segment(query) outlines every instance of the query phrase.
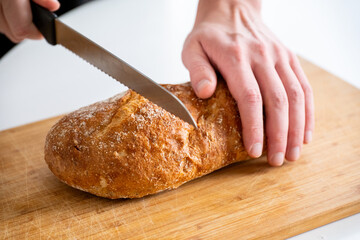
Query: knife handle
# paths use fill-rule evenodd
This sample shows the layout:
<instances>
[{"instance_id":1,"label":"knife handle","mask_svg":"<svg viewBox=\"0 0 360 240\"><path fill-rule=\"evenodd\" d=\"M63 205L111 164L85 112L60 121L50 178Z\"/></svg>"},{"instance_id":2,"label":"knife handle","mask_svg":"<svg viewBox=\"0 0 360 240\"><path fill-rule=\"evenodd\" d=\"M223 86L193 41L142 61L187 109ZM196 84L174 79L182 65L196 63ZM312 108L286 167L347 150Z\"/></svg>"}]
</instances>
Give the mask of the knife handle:
<instances>
[{"instance_id":1,"label":"knife handle","mask_svg":"<svg viewBox=\"0 0 360 240\"><path fill-rule=\"evenodd\" d=\"M57 43L56 39L55 24L55 20L57 17L57 15L42 7L32 1L30 1L33 19L33 22L38 29L42 34L48 43L52 45L56 45Z\"/></svg>"}]
</instances>

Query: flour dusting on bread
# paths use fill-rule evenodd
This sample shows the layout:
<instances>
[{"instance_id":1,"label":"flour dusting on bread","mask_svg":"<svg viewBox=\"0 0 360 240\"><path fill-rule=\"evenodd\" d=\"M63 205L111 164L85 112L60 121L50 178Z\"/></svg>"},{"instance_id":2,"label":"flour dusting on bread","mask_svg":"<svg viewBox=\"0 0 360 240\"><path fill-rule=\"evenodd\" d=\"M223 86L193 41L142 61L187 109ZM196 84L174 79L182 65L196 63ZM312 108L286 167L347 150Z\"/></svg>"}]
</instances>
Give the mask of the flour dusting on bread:
<instances>
[{"instance_id":1,"label":"flour dusting on bread","mask_svg":"<svg viewBox=\"0 0 360 240\"><path fill-rule=\"evenodd\" d=\"M197 129L144 98L138 94L130 90L125 93L80 109L64 117L49 131L45 146L45 159L51 171L62 181L73 187L107 198L136 198L166 190L176 188L186 182L209 173L234 162L249 159L242 142L241 135L240 120L236 104L228 90L225 83L219 82L214 96L206 100L197 99L189 83L177 85L163 85L184 103L198 124Z\"/></svg>"}]
</instances>

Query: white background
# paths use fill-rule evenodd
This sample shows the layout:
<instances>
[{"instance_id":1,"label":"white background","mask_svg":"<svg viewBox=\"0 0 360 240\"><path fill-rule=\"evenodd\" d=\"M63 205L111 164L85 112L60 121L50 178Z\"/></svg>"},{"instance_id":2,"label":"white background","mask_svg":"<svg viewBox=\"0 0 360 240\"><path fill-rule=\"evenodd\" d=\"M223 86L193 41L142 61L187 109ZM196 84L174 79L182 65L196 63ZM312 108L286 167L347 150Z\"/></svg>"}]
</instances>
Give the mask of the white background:
<instances>
[{"instance_id":1,"label":"white background","mask_svg":"<svg viewBox=\"0 0 360 240\"><path fill-rule=\"evenodd\" d=\"M92 2L72 11L61 17L63 21L134 66L147 75L160 83L175 83L189 81L188 74L181 62L180 55L183 42L193 23L196 11L196 0L103 0ZM126 89L115 81L103 74L60 46L53 47L42 41L23 41L0 60L0 130L9 128L68 112L89 104L109 97ZM263 18L268 25L287 46L301 56L360 88L360 1L352 0L263 0ZM360 239L360 213L349 218L325 226L298 236L293 239Z\"/></svg>"}]
</instances>

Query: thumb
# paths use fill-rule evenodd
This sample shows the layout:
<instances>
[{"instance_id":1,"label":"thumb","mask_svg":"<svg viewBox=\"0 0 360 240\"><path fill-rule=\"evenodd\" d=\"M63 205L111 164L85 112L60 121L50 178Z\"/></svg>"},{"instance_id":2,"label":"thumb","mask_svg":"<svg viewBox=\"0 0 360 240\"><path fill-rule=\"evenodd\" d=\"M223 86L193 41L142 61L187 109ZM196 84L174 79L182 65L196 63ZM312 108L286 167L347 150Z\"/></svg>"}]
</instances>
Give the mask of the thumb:
<instances>
[{"instance_id":1,"label":"thumb","mask_svg":"<svg viewBox=\"0 0 360 240\"><path fill-rule=\"evenodd\" d=\"M33 0L34 2L43 7L48 9L50 11L55 11L59 9L60 5L59 1L57 0Z\"/></svg>"},{"instance_id":2,"label":"thumb","mask_svg":"<svg viewBox=\"0 0 360 240\"><path fill-rule=\"evenodd\" d=\"M182 57L183 62L185 66L188 70L190 75L191 82L194 90L196 94L199 98L207 98L211 97L215 90L217 77L215 72L209 61L209 60L199 42L195 41L186 41L183 48Z\"/></svg>"}]
</instances>

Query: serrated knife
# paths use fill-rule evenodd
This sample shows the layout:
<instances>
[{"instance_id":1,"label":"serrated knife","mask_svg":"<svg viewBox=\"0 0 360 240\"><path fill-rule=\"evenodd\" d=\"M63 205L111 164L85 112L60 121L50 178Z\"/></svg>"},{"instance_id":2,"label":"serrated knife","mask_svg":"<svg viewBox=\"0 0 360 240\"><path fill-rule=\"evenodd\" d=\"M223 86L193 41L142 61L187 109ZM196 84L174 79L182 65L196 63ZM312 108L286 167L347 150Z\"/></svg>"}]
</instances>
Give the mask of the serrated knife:
<instances>
[{"instance_id":1,"label":"serrated knife","mask_svg":"<svg viewBox=\"0 0 360 240\"><path fill-rule=\"evenodd\" d=\"M54 45L60 44L94 66L134 91L183 120L196 127L196 123L190 113L184 105L178 98L154 81L144 75L124 61L65 24L59 20L55 14L40 6L30 1L33 17L33 22L49 44Z\"/></svg>"}]
</instances>

